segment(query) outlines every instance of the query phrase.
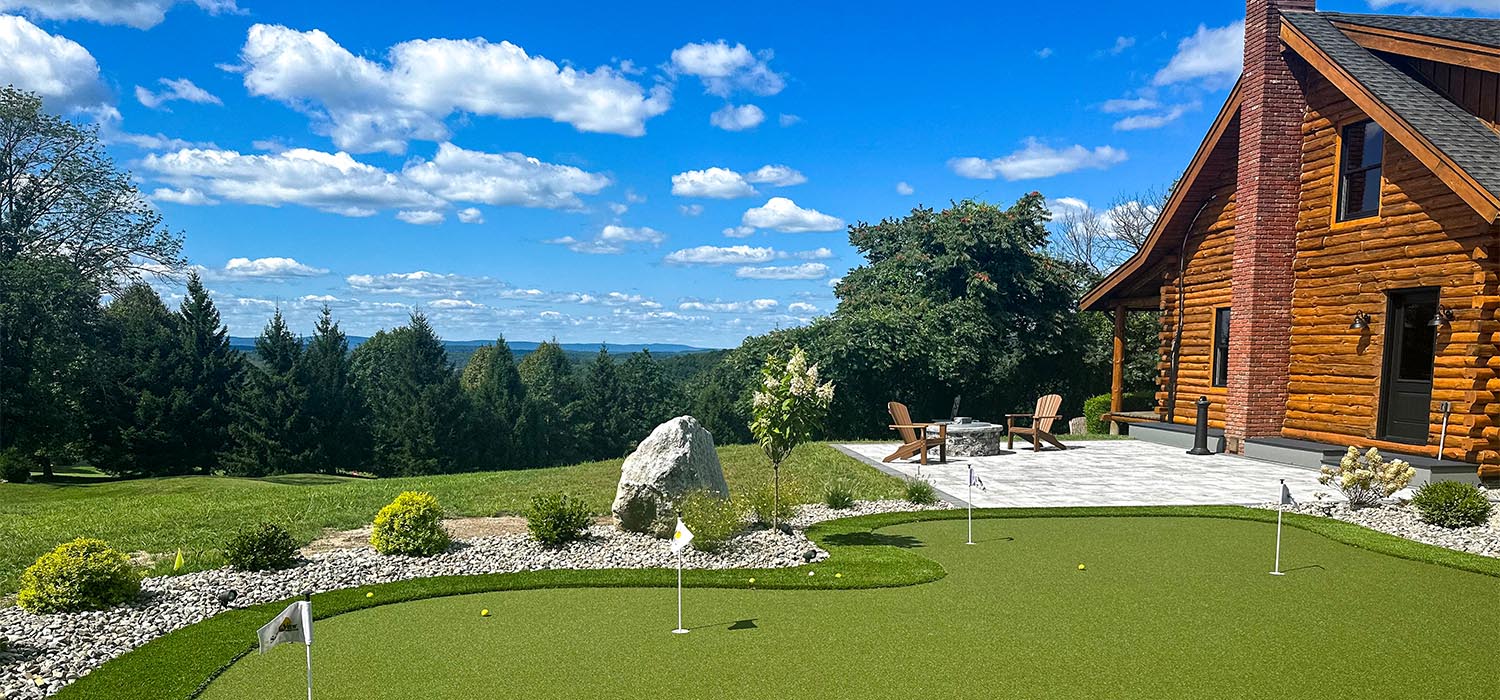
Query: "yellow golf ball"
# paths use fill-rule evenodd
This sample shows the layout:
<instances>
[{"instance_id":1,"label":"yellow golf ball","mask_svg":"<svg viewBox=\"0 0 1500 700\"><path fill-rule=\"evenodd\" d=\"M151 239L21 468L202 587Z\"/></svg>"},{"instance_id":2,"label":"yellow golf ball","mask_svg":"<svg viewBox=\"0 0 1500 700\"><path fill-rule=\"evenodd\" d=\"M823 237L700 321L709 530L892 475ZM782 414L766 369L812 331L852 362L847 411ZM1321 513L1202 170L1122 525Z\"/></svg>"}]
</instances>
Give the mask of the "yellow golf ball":
<instances>
[{"instance_id":1,"label":"yellow golf ball","mask_svg":"<svg viewBox=\"0 0 1500 700\"><path fill-rule=\"evenodd\" d=\"M365 597L368 598L373 598L373 592L367 592Z\"/></svg>"},{"instance_id":2,"label":"yellow golf ball","mask_svg":"<svg viewBox=\"0 0 1500 700\"><path fill-rule=\"evenodd\" d=\"M1082 571L1086 569L1085 565L1081 563L1078 566L1078 570Z\"/></svg>"},{"instance_id":3,"label":"yellow golf ball","mask_svg":"<svg viewBox=\"0 0 1500 700\"><path fill-rule=\"evenodd\" d=\"M756 579L752 577L748 579L748 581L750 584L754 584L756 580Z\"/></svg>"},{"instance_id":4,"label":"yellow golf ball","mask_svg":"<svg viewBox=\"0 0 1500 700\"><path fill-rule=\"evenodd\" d=\"M842 578L842 573L836 573L835 576L835 578Z\"/></svg>"},{"instance_id":5,"label":"yellow golf ball","mask_svg":"<svg viewBox=\"0 0 1500 700\"><path fill-rule=\"evenodd\" d=\"M490 616L490 611L487 609L483 609L479 612L481 617L486 617Z\"/></svg>"}]
</instances>

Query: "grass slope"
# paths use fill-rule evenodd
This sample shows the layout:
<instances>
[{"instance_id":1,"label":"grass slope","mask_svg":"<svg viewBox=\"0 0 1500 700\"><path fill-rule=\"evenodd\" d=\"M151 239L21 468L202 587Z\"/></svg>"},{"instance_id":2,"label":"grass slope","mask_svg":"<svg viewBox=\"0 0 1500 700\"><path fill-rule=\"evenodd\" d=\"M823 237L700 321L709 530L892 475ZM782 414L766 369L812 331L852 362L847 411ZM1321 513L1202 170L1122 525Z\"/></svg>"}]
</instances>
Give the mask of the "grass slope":
<instances>
[{"instance_id":1,"label":"grass slope","mask_svg":"<svg viewBox=\"0 0 1500 700\"><path fill-rule=\"evenodd\" d=\"M688 637L669 635L674 597L658 589L674 582L672 571L546 572L428 579L316 595L320 697L615 697L627 678L632 696L719 697L753 695L864 697L958 696L1015 697L1494 697L1500 685L1482 666L1465 662L1500 654L1500 611L1483 604L1495 591L1500 561L1415 543L1337 521L1288 515L1284 579L1265 575L1274 513L1234 507L976 510L979 547L964 547L962 512L891 514L833 521L808 532L833 555L817 566L771 571L687 572L689 600ZM124 700L203 697L223 700L301 697L300 652L248 658L255 629L284 605L279 603L229 612L161 638L102 667L58 695L58 700ZM729 629L739 620L755 620L755 629ZM487 606L496 616L481 620L475 613ZM588 592L563 587L624 589Z\"/></svg>"},{"instance_id":2,"label":"grass slope","mask_svg":"<svg viewBox=\"0 0 1500 700\"><path fill-rule=\"evenodd\" d=\"M0 590L0 594L14 591L20 572L41 554L78 536L99 537L128 552L166 553L184 548L190 569L212 568L223 564L219 549L227 536L243 526L266 520L282 523L304 544L326 528L349 529L368 524L380 508L405 489L434 492L451 516L486 516L520 512L533 494L556 490L582 497L596 513L606 513L613 498L622 459L562 467L376 480L317 475L293 475L260 479L221 477L190 477L55 484L0 484ZM802 487L793 490L794 499L817 500L826 484L837 479L851 484L862 499L899 496L901 483L823 445L804 445L782 472ZM770 468L758 446L725 446L718 450L731 492L739 493L770 484Z\"/></svg>"}]
</instances>

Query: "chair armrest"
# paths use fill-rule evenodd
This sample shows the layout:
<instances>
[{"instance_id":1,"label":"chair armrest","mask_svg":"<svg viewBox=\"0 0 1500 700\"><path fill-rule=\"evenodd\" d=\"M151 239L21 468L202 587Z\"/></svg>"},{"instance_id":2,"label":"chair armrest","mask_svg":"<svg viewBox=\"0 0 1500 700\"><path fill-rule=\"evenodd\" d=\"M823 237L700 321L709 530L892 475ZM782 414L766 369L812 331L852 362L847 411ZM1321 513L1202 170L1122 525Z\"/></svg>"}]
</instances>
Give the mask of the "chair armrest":
<instances>
[{"instance_id":1,"label":"chair armrest","mask_svg":"<svg viewBox=\"0 0 1500 700\"><path fill-rule=\"evenodd\" d=\"M924 429L931 426L931 424L920 423L922 424L894 424L887 426L892 429L900 429L904 428L909 429Z\"/></svg>"},{"instance_id":2,"label":"chair armrest","mask_svg":"<svg viewBox=\"0 0 1500 700\"><path fill-rule=\"evenodd\" d=\"M1038 417L1031 413L1018 413L1014 414L1006 414L1006 418L1029 418Z\"/></svg>"}]
</instances>

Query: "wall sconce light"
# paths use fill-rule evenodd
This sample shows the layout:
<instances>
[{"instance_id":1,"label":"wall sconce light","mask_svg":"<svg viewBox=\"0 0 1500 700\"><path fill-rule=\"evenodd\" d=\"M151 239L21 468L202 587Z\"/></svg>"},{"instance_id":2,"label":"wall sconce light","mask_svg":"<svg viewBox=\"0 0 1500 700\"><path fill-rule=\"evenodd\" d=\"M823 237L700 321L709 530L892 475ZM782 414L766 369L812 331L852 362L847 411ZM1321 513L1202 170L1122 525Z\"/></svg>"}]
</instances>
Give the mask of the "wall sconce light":
<instances>
[{"instance_id":1,"label":"wall sconce light","mask_svg":"<svg viewBox=\"0 0 1500 700\"><path fill-rule=\"evenodd\" d=\"M1371 317L1367 312L1361 311L1357 311L1354 316L1349 328L1355 330L1365 330L1370 327Z\"/></svg>"},{"instance_id":2,"label":"wall sconce light","mask_svg":"<svg viewBox=\"0 0 1500 700\"><path fill-rule=\"evenodd\" d=\"M1449 307L1440 304L1437 311L1432 319L1430 320L1428 325L1432 327L1442 327L1447 326L1454 320L1455 314Z\"/></svg>"}]
</instances>

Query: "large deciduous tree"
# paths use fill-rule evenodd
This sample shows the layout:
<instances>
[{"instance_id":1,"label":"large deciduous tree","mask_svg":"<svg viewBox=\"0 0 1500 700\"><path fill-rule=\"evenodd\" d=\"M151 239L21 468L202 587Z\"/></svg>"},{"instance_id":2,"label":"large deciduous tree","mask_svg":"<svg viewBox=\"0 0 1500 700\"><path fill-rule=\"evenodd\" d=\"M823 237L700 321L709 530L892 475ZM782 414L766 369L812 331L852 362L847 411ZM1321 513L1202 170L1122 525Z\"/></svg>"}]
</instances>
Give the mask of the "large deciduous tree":
<instances>
[{"instance_id":1,"label":"large deciduous tree","mask_svg":"<svg viewBox=\"0 0 1500 700\"><path fill-rule=\"evenodd\" d=\"M518 447L523 450L527 464L545 466L571 463L581 452L575 436L568 434L573 421L578 393L577 384L572 375L572 365L559 344L555 341L542 343L519 363L519 372L526 391L526 401L521 420L525 437L524 443Z\"/></svg>"},{"instance_id":2,"label":"large deciduous tree","mask_svg":"<svg viewBox=\"0 0 1500 700\"><path fill-rule=\"evenodd\" d=\"M119 291L145 274L161 274L180 269L185 263L181 255L182 237L163 226L161 216L138 191L128 172L118 170L102 148L96 127L85 127L43 112L40 96L10 87L0 87L0 261L15 258L64 260L84 277L106 291Z\"/></svg>"}]
</instances>

